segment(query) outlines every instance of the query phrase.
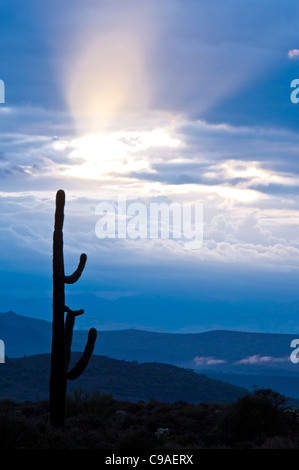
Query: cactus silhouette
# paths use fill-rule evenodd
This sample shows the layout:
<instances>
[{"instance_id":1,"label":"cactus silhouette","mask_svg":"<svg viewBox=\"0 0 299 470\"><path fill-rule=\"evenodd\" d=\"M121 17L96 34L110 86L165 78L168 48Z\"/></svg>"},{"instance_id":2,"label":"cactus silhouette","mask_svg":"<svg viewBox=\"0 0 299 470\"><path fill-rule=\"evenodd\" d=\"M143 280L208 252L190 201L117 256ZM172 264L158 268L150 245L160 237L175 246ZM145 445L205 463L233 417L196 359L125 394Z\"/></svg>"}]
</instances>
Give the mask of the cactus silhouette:
<instances>
[{"instance_id":1,"label":"cactus silhouette","mask_svg":"<svg viewBox=\"0 0 299 470\"><path fill-rule=\"evenodd\" d=\"M67 379L74 380L80 376L86 367L92 354L97 336L97 331L93 327L89 330L87 342L83 354L75 366L70 371L69 368L73 330L76 316L83 314L84 310L73 311L65 305L65 284L73 284L79 279L84 269L87 258L86 254L82 254L77 268L72 275L66 276L64 270L63 243L63 226L64 216L65 194L63 190L59 190L56 194L56 202L55 221L53 239L53 311L52 334L51 368L50 377L50 423L55 427L63 427L65 416L65 403L67 384ZM63 318L66 312L66 319Z\"/></svg>"}]
</instances>

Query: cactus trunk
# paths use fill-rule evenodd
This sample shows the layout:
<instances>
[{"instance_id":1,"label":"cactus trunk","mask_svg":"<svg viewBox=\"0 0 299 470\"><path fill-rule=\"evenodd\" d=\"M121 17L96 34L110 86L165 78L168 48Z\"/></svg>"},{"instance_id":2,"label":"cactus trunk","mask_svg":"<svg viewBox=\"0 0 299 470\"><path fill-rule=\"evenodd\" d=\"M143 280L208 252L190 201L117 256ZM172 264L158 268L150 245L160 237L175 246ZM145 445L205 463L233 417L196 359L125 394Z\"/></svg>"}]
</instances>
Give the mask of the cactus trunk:
<instances>
[{"instance_id":1,"label":"cactus trunk","mask_svg":"<svg viewBox=\"0 0 299 470\"><path fill-rule=\"evenodd\" d=\"M65 276L64 269L63 246L63 229L65 196L64 191L59 190L56 195L56 202L55 221L53 239L53 310L52 333L51 369L50 376L50 423L55 427L63 427L65 416L65 403L67 384L67 379L73 380L81 375L88 363L93 351L97 333L94 328L90 329L88 336L88 340L83 354L81 358L71 371L67 371L70 359L70 354L73 330L75 316L82 314L84 310L74 311L70 310L65 304L65 284L72 284L78 280L84 268L86 260L86 254L81 255L79 264L77 269L71 276ZM67 311L67 317L64 321L64 315Z\"/></svg>"}]
</instances>

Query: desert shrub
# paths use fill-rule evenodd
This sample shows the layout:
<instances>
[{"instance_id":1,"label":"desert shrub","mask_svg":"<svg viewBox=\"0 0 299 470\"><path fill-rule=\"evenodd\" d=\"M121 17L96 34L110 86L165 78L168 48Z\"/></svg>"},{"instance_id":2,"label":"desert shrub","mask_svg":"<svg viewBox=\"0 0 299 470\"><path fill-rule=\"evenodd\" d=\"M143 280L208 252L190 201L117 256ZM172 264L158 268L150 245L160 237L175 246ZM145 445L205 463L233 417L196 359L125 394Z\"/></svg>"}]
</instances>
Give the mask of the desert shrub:
<instances>
[{"instance_id":1,"label":"desert shrub","mask_svg":"<svg viewBox=\"0 0 299 470\"><path fill-rule=\"evenodd\" d=\"M145 402L143 401L140 401L136 402L128 402L126 403L126 407L123 409L127 409L128 412L134 413L143 412L145 406Z\"/></svg>"},{"instance_id":2,"label":"desert shrub","mask_svg":"<svg viewBox=\"0 0 299 470\"><path fill-rule=\"evenodd\" d=\"M119 435L117 444L117 448L122 449L145 449L150 448L155 449L156 443L154 437L145 431L142 426L137 426L132 429L132 428L125 431Z\"/></svg>"},{"instance_id":3,"label":"desert shrub","mask_svg":"<svg viewBox=\"0 0 299 470\"><path fill-rule=\"evenodd\" d=\"M283 412L282 404L283 406L288 399L277 392L270 389L256 389L239 398L225 409L219 425L222 432L224 441L231 443L239 442L244 444L249 441L254 442L263 440L268 437L272 437L290 432L290 422L287 416Z\"/></svg>"},{"instance_id":4,"label":"desert shrub","mask_svg":"<svg viewBox=\"0 0 299 470\"><path fill-rule=\"evenodd\" d=\"M269 450L274 449L298 449L298 436L279 436L275 437L267 438L264 443L260 446L259 445L259 449L265 449Z\"/></svg>"},{"instance_id":5,"label":"desert shrub","mask_svg":"<svg viewBox=\"0 0 299 470\"><path fill-rule=\"evenodd\" d=\"M0 448L4 450L9 450L21 448L27 446L28 436L30 441L33 438L35 441L38 436L35 430L31 428L29 429L25 419L23 418L16 418L8 414L0 414Z\"/></svg>"},{"instance_id":6,"label":"desert shrub","mask_svg":"<svg viewBox=\"0 0 299 470\"><path fill-rule=\"evenodd\" d=\"M100 416L105 417L114 411L114 408L111 406L113 402L113 394L101 394L97 391L90 393L84 393L80 388L67 395L66 400L66 417L74 416L91 413Z\"/></svg>"},{"instance_id":7,"label":"desert shrub","mask_svg":"<svg viewBox=\"0 0 299 470\"><path fill-rule=\"evenodd\" d=\"M47 401L41 401L39 402L28 402L22 403L22 405L20 409L20 413L29 420L30 418L35 419L33 418L38 418L42 421L47 421L47 417L49 413L49 406Z\"/></svg>"},{"instance_id":8,"label":"desert shrub","mask_svg":"<svg viewBox=\"0 0 299 470\"><path fill-rule=\"evenodd\" d=\"M16 403L9 399L3 398L5 399L0 399L0 413L8 413L12 411L16 408Z\"/></svg>"},{"instance_id":9,"label":"desert shrub","mask_svg":"<svg viewBox=\"0 0 299 470\"><path fill-rule=\"evenodd\" d=\"M121 429L125 429L130 428L141 423L142 423L142 419L134 414L128 413L127 415L123 416L121 423L119 425Z\"/></svg>"},{"instance_id":10,"label":"desert shrub","mask_svg":"<svg viewBox=\"0 0 299 470\"><path fill-rule=\"evenodd\" d=\"M25 417L19 416L14 416L11 414L4 414L0 413L0 449L4 450L25 449L40 448L44 446L47 446L44 440L43 432L40 431L39 425L28 423Z\"/></svg>"}]
</instances>

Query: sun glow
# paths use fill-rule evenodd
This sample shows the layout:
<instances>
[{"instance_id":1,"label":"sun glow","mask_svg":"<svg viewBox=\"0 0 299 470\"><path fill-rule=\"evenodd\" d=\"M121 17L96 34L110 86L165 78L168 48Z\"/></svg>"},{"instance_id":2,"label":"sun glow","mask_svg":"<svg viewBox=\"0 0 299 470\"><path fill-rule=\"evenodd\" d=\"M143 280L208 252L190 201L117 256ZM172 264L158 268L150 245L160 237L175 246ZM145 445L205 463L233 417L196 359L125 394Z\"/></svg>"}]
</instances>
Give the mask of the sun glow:
<instances>
[{"instance_id":1,"label":"sun glow","mask_svg":"<svg viewBox=\"0 0 299 470\"><path fill-rule=\"evenodd\" d=\"M65 67L64 78L65 97L78 135L87 134L95 135L109 132L119 126L119 120L122 115L141 113L146 109L149 97L149 88L146 62L147 50L143 36L137 31L128 32L120 31L103 32L95 31L86 31L83 37L75 44L69 60Z\"/></svg>"},{"instance_id":2,"label":"sun glow","mask_svg":"<svg viewBox=\"0 0 299 470\"><path fill-rule=\"evenodd\" d=\"M72 149L69 154L72 164L63 172L68 175L72 176L90 179L105 178L112 178L117 174L129 174L133 172L144 171L151 171L151 162L146 151L150 148L155 147L159 148L164 147L177 147L181 144L179 140L171 137L166 129L154 129L156 130L144 132L117 132L100 135L91 135L78 138L71 141L58 141L53 144L54 148L58 150L63 150L68 147Z\"/></svg>"},{"instance_id":3,"label":"sun glow","mask_svg":"<svg viewBox=\"0 0 299 470\"><path fill-rule=\"evenodd\" d=\"M158 183L146 176L156 173L155 165L168 163L185 165L187 156L169 151L178 147L184 148L184 142L172 136L172 116L167 116L150 111L152 94L155 90L150 71L151 43L149 38L154 36L145 32L143 24L142 28L110 31L86 31L74 47L66 67L64 80L66 100L74 123L77 137L68 141L58 141L53 144L58 150L66 150L71 163L60 170L67 176L92 180L105 180L109 181L128 178L132 181L138 179L143 191L149 186L153 192L155 187L177 194L192 190L191 185L180 186L163 182ZM208 198L219 197L229 200L241 201L246 203L260 198L258 191L247 188L246 179L257 181L268 179L269 175L254 162L248 168L240 162L229 161L211 169L211 177L219 175L226 179L238 178L245 180L234 187L226 184L212 185L196 185L195 190L201 194L206 193ZM220 130L231 130L225 125L221 125ZM138 177L143 172L147 175ZM271 175L273 182L276 175Z\"/></svg>"}]
</instances>

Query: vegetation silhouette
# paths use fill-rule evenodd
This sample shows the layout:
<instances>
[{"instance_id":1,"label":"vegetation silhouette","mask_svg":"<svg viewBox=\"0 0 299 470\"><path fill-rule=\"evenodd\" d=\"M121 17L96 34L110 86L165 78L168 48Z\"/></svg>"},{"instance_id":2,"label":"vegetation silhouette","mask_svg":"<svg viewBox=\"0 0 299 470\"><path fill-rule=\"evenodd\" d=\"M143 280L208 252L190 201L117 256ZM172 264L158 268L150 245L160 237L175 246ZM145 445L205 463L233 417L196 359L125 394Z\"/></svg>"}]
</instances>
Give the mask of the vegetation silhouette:
<instances>
[{"instance_id":1,"label":"vegetation silhouette","mask_svg":"<svg viewBox=\"0 0 299 470\"><path fill-rule=\"evenodd\" d=\"M260 389L254 386L252 391L243 396L239 397L236 401L228 406L223 416L220 424L220 428L223 432L224 442L229 445L237 442L241 443L248 442L259 442L266 438L273 438L279 435L285 435L295 430L298 426L297 415L295 414L290 420L286 413L289 410L283 406L290 400L283 395L269 388L265 389Z\"/></svg>"},{"instance_id":2,"label":"vegetation silhouette","mask_svg":"<svg viewBox=\"0 0 299 470\"><path fill-rule=\"evenodd\" d=\"M72 369L68 371L70 360L72 339L75 317L84 313L84 309L74 311L65 305L65 284L72 284L79 280L84 268L87 258L86 254L81 254L79 263L77 268L72 275L66 276L64 270L63 241L63 227L64 217L65 195L64 190L59 190L56 195L56 203L55 218L53 238L53 311L52 334L51 366L50 377L50 422L52 426L60 428L64 426L67 379L74 380L80 376L86 367L92 354L97 336L97 332L94 327L89 330L87 342L83 353L81 357ZM63 317L66 312L66 318Z\"/></svg>"},{"instance_id":3,"label":"vegetation silhouette","mask_svg":"<svg viewBox=\"0 0 299 470\"><path fill-rule=\"evenodd\" d=\"M272 390L262 390L248 394L231 404L209 403L191 403L180 401L171 404L155 400L132 402L114 399L112 394L102 394L98 392L86 393L79 389L66 396L66 412L64 429L57 429L48 425L49 407L48 401L15 403L11 400L0 400L0 449L158 449L241 449L299 449L299 429L298 418L281 404L285 399ZM168 432L161 435L156 431L162 428Z\"/></svg>"}]
</instances>

